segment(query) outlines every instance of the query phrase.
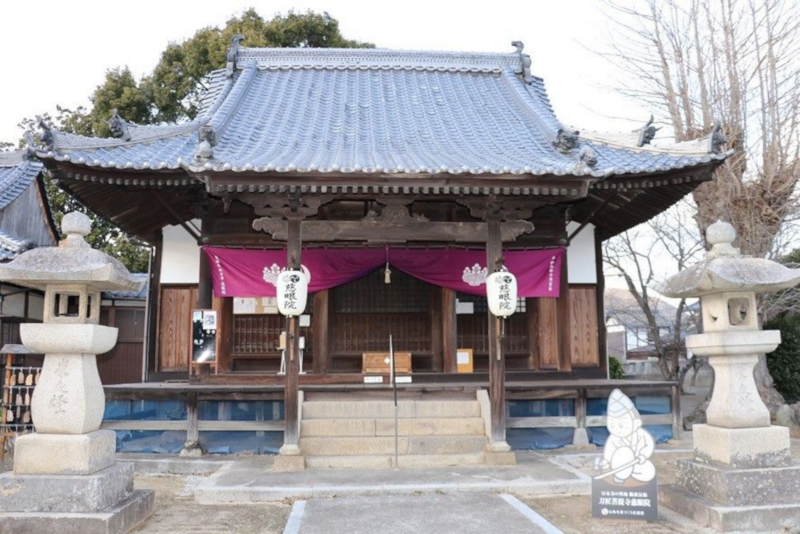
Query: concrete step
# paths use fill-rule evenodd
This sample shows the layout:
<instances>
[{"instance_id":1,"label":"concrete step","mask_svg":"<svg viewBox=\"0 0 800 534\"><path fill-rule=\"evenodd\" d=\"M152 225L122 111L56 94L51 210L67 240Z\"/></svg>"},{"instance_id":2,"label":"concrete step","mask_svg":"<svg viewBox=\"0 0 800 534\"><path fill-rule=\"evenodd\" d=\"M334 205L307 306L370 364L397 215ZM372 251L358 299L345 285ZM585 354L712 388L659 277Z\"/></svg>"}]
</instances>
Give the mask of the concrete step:
<instances>
[{"instance_id":1,"label":"concrete step","mask_svg":"<svg viewBox=\"0 0 800 534\"><path fill-rule=\"evenodd\" d=\"M310 437L351 437L368 436L372 437L376 436L376 419L371 419L364 418L360 419L304 419L301 421L300 434L301 438Z\"/></svg>"},{"instance_id":2,"label":"concrete step","mask_svg":"<svg viewBox=\"0 0 800 534\"><path fill-rule=\"evenodd\" d=\"M310 456L306 458L306 467L311 468L352 469L384 469L394 467L394 455L364 455L362 456ZM484 452L475 453L438 455L407 455L398 457L400 468L435 467L446 467L470 465L482 465L484 461Z\"/></svg>"},{"instance_id":3,"label":"concrete step","mask_svg":"<svg viewBox=\"0 0 800 534\"><path fill-rule=\"evenodd\" d=\"M358 455L354 456L310 456L306 457L306 468L312 468L352 469L385 469L393 467L393 457L388 455Z\"/></svg>"},{"instance_id":4,"label":"concrete step","mask_svg":"<svg viewBox=\"0 0 800 534\"><path fill-rule=\"evenodd\" d=\"M302 437L299 441L300 448L305 456L353 456L376 455L393 455L395 451L395 437ZM487 442L487 437L480 435L436 435L432 436L408 436L400 437L397 442L398 454L402 455L457 454L465 454L483 452Z\"/></svg>"},{"instance_id":5,"label":"concrete step","mask_svg":"<svg viewBox=\"0 0 800 534\"><path fill-rule=\"evenodd\" d=\"M402 436L419 436L442 435L456 436L461 435L485 435L484 422L481 417L470 417L468 418L430 418L402 419L398 420L398 434ZM393 436L395 432L395 419L376 419L376 436Z\"/></svg>"},{"instance_id":6,"label":"concrete step","mask_svg":"<svg viewBox=\"0 0 800 534\"><path fill-rule=\"evenodd\" d=\"M309 401L302 404L302 420L325 419L392 419L395 415L395 407L392 401ZM480 417L480 406L477 400L401 400L398 404L398 417L403 419L424 418L465 418Z\"/></svg>"},{"instance_id":7,"label":"concrete step","mask_svg":"<svg viewBox=\"0 0 800 534\"><path fill-rule=\"evenodd\" d=\"M301 437L341 437L394 436L395 430L395 419L368 419L306 419L301 422ZM484 420L478 416L469 418L432 418L398 419L398 435L403 436L452 435L484 435Z\"/></svg>"}]
</instances>

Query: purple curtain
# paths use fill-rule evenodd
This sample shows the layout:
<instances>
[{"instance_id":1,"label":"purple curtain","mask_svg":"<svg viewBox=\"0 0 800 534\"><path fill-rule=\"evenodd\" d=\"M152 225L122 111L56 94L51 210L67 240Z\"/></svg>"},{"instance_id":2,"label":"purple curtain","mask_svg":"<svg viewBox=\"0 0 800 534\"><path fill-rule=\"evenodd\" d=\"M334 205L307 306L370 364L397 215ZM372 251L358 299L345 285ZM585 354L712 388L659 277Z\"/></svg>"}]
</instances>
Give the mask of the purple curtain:
<instances>
[{"instance_id":1,"label":"purple curtain","mask_svg":"<svg viewBox=\"0 0 800 534\"><path fill-rule=\"evenodd\" d=\"M389 262L392 267L430 284L473 295L485 295L486 253L482 250L418 249L376 249L317 248L302 250L302 268L310 277L309 289L311 293L339 286L362 277ZM286 250L262 250L203 247L212 275L215 295L219 297L254 297L275 296L277 274L286 266ZM504 252L505 267L518 278L518 293L520 297L559 297L561 266L565 252L563 248L542 250Z\"/></svg>"}]
</instances>

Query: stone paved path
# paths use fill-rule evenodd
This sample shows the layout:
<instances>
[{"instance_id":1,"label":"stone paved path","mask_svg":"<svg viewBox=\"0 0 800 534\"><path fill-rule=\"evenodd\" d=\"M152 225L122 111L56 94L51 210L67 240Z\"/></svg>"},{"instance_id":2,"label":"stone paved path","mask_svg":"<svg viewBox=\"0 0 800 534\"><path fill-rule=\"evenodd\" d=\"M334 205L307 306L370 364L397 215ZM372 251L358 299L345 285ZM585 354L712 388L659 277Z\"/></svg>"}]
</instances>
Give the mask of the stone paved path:
<instances>
[{"instance_id":1,"label":"stone paved path","mask_svg":"<svg viewBox=\"0 0 800 534\"><path fill-rule=\"evenodd\" d=\"M290 517L285 534L333 534L337 533L358 534L408 534L433 533L485 534L491 532L507 534L555 534L560 531L543 529L522 513L526 508L531 515L531 510L514 498L510 498L522 511L516 508L500 495L483 493L448 493L440 494L354 496L340 498L317 498L306 501L302 515L297 519L298 513Z\"/></svg>"}]
</instances>

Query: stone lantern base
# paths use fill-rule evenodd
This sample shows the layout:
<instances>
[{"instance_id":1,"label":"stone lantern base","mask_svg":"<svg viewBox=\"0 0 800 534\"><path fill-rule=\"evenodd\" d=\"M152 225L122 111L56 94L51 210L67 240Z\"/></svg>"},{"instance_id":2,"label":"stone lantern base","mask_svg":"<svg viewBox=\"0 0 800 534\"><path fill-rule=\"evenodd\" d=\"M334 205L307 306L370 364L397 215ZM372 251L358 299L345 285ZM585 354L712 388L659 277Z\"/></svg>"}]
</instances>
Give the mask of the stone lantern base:
<instances>
[{"instance_id":1,"label":"stone lantern base","mask_svg":"<svg viewBox=\"0 0 800 534\"><path fill-rule=\"evenodd\" d=\"M0 474L0 534L22 533L61 534L68 532L79 532L83 534L119 534L131 531L151 515L154 501L154 492L147 490L134 490L134 465L114 462L115 436L113 431L101 430L81 435L33 434L18 437L15 446L14 472Z\"/></svg>"},{"instance_id":2,"label":"stone lantern base","mask_svg":"<svg viewBox=\"0 0 800 534\"><path fill-rule=\"evenodd\" d=\"M704 425L695 425L695 458L691 460L679 460L676 483L662 488L660 501L662 505L720 532L751 532L780 531L788 524L800 527L800 465L793 464L790 456L788 428L774 426L758 428L730 429Z\"/></svg>"}]
</instances>

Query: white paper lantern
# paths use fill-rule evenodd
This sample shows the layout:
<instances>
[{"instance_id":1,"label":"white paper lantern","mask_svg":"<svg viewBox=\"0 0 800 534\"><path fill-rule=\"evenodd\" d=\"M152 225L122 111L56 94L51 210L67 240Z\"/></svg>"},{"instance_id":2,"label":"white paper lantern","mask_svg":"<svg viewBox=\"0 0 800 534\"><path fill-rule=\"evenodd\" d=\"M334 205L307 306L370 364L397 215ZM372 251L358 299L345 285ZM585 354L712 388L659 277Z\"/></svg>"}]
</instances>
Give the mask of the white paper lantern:
<instances>
[{"instance_id":1,"label":"white paper lantern","mask_svg":"<svg viewBox=\"0 0 800 534\"><path fill-rule=\"evenodd\" d=\"M301 315L304 311L306 307L308 292L308 276L301 271L283 271L278 275L277 282L277 303L279 311L282 315L291 317Z\"/></svg>"},{"instance_id":2,"label":"white paper lantern","mask_svg":"<svg viewBox=\"0 0 800 534\"><path fill-rule=\"evenodd\" d=\"M492 314L498 317L507 317L511 315L516 311L517 301L517 279L512 273L505 271L499 271L489 275L486 279L488 306Z\"/></svg>"}]
</instances>

